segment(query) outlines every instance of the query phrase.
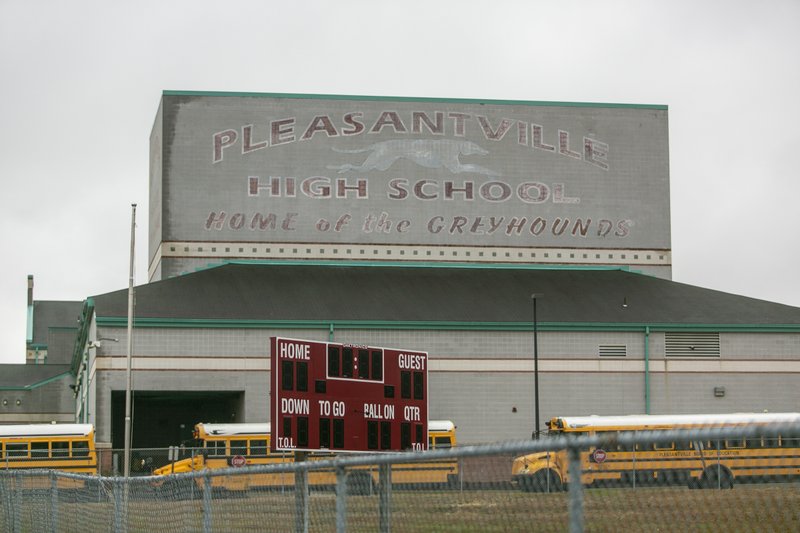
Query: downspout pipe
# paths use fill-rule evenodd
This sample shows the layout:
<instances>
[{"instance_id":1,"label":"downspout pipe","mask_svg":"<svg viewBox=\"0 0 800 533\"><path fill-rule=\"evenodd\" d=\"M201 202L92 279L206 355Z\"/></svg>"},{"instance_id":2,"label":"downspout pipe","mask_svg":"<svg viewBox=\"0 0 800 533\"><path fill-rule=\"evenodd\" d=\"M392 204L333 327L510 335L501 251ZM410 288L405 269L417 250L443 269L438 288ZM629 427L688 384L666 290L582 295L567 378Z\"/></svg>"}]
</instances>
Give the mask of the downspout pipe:
<instances>
[{"instance_id":1,"label":"downspout pipe","mask_svg":"<svg viewBox=\"0 0 800 533\"><path fill-rule=\"evenodd\" d=\"M649 357L649 345L650 327L645 325L644 346L644 392L645 414L650 414L650 402Z\"/></svg>"}]
</instances>

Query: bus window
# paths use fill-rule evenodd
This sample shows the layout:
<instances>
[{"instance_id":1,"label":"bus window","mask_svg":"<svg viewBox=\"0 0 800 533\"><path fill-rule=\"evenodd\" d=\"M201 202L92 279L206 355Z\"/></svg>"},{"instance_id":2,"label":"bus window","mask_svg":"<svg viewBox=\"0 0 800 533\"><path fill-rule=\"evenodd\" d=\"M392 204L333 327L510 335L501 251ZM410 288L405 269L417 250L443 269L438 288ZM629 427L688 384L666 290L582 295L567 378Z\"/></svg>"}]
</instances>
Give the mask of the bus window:
<instances>
[{"instance_id":1,"label":"bus window","mask_svg":"<svg viewBox=\"0 0 800 533\"><path fill-rule=\"evenodd\" d=\"M89 457L89 445L88 441L73 441L72 446L72 457Z\"/></svg>"},{"instance_id":2,"label":"bus window","mask_svg":"<svg viewBox=\"0 0 800 533\"><path fill-rule=\"evenodd\" d=\"M262 439L257 440L253 440L249 441L250 449L250 455L257 457L263 457L267 455L267 441Z\"/></svg>"},{"instance_id":3,"label":"bus window","mask_svg":"<svg viewBox=\"0 0 800 533\"><path fill-rule=\"evenodd\" d=\"M741 449L745 447L745 439L733 439L731 440L726 440L724 443L726 449Z\"/></svg>"},{"instance_id":4,"label":"bus window","mask_svg":"<svg viewBox=\"0 0 800 533\"><path fill-rule=\"evenodd\" d=\"M49 455L48 442L31 442L31 457L35 459L41 459L48 458Z\"/></svg>"},{"instance_id":5,"label":"bus window","mask_svg":"<svg viewBox=\"0 0 800 533\"><path fill-rule=\"evenodd\" d=\"M779 438L777 437L765 437L763 440L764 444L764 447L769 448L775 448L779 447L780 443Z\"/></svg>"},{"instance_id":6,"label":"bus window","mask_svg":"<svg viewBox=\"0 0 800 533\"><path fill-rule=\"evenodd\" d=\"M800 447L800 438L795 435L780 435L780 446L783 448L789 448Z\"/></svg>"},{"instance_id":7,"label":"bus window","mask_svg":"<svg viewBox=\"0 0 800 533\"><path fill-rule=\"evenodd\" d=\"M694 450L694 444L691 442L685 441L681 441L683 442L676 442L675 445L675 449L678 450Z\"/></svg>"},{"instance_id":8,"label":"bus window","mask_svg":"<svg viewBox=\"0 0 800 533\"><path fill-rule=\"evenodd\" d=\"M205 446L210 456L226 456L226 450L225 441L221 440L210 440L205 442Z\"/></svg>"},{"instance_id":9,"label":"bus window","mask_svg":"<svg viewBox=\"0 0 800 533\"><path fill-rule=\"evenodd\" d=\"M231 440L230 445L230 455L246 455L247 451L247 440Z\"/></svg>"},{"instance_id":10,"label":"bus window","mask_svg":"<svg viewBox=\"0 0 800 533\"><path fill-rule=\"evenodd\" d=\"M674 449L674 443L670 442L666 443L654 443L654 449L657 451L670 451Z\"/></svg>"},{"instance_id":11,"label":"bus window","mask_svg":"<svg viewBox=\"0 0 800 533\"><path fill-rule=\"evenodd\" d=\"M10 458L15 457L28 457L28 443L6 443L6 456Z\"/></svg>"},{"instance_id":12,"label":"bus window","mask_svg":"<svg viewBox=\"0 0 800 533\"><path fill-rule=\"evenodd\" d=\"M747 439L746 439L745 443L747 448L750 449L755 449L762 448L764 447L762 441L762 439L758 437L752 437Z\"/></svg>"},{"instance_id":13,"label":"bus window","mask_svg":"<svg viewBox=\"0 0 800 533\"><path fill-rule=\"evenodd\" d=\"M69 443L62 441L56 441L52 443L52 458L65 457L69 457Z\"/></svg>"},{"instance_id":14,"label":"bus window","mask_svg":"<svg viewBox=\"0 0 800 533\"><path fill-rule=\"evenodd\" d=\"M433 441L433 448L450 448L452 445L450 436L438 436L433 438L432 443Z\"/></svg>"}]
</instances>

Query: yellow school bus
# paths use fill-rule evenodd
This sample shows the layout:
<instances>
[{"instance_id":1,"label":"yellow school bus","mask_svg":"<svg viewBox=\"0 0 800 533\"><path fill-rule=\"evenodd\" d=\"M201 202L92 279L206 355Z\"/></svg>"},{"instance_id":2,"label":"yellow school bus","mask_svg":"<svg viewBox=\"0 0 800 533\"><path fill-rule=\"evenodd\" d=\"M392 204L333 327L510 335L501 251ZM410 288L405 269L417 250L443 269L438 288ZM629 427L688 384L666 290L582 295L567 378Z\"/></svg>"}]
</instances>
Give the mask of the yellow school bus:
<instances>
[{"instance_id":1,"label":"yellow school bus","mask_svg":"<svg viewBox=\"0 0 800 533\"><path fill-rule=\"evenodd\" d=\"M0 425L0 469L44 469L96 475L98 472L93 425L88 424L30 424L26 425ZM82 483L71 480L61 479L58 486L66 488L82 486ZM41 482L41 478L26 478L26 483ZM35 488L26 485L22 488Z\"/></svg>"},{"instance_id":2,"label":"yellow school bus","mask_svg":"<svg viewBox=\"0 0 800 533\"><path fill-rule=\"evenodd\" d=\"M581 483L611 485L685 484L691 488L732 488L735 483L800 480L800 432L790 432L776 437L737 439L713 441L678 441L662 443L637 444L633 448L617 444L601 448L593 448L581 452ZM738 413L732 414L593 416L575 417L554 417L548 423L550 436L688 429L708 427L723 428L780 423L800 423L800 413ZM568 482L568 463L566 450L554 452L538 452L515 458L512 467L512 482L523 491L561 491Z\"/></svg>"},{"instance_id":3,"label":"yellow school bus","mask_svg":"<svg viewBox=\"0 0 800 533\"><path fill-rule=\"evenodd\" d=\"M179 460L154 470L154 475L165 475L203 470L294 462L294 453L270 451L271 429L270 423L216 424L198 423L194 430L196 449L192 457ZM458 462L453 460L431 462L392 464L391 477L393 486L415 485L434 486L455 486L458 480ZM237 491L253 488L286 486L294 483L294 473L216 476L210 481L213 488ZM429 421L429 449L449 448L456 445L456 427L452 421ZM366 492L370 492L378 481L378 467L358 467L348 473L348 485ZM309 471L308 483L312 486L333 486L337 482L333 470ZM319 460L333 458L335 454L324 452L310 452L307 460Z\"/></svg>"}]
</instances>

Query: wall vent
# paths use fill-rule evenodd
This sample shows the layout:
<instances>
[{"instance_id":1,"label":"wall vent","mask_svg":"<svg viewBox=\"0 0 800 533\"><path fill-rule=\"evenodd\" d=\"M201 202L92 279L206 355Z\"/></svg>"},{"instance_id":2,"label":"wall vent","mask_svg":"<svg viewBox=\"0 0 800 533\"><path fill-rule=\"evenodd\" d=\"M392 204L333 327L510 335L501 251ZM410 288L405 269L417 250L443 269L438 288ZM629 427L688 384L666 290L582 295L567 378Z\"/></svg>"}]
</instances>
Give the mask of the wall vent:
<instances>
[{"instance_id":1,"label":"wall vent","mask_svg":"<svg viewBox=\"0 0 800 533\"><path fill-rule=\"evenodd\" d=\"M627 354L627 345L599 345L599 356L604 357L625 357Z\"/></svg>"},{"instance_id":2,"label":"wall vent","mask_svg":"<svg viewBox=\"0 0 800 533\"><path fill-rule=\"evenodd\" d=\"M665 354L669 357L720 357L720 341L718 332L666 332L665 337Z\"/></svg>"}]
</instances>

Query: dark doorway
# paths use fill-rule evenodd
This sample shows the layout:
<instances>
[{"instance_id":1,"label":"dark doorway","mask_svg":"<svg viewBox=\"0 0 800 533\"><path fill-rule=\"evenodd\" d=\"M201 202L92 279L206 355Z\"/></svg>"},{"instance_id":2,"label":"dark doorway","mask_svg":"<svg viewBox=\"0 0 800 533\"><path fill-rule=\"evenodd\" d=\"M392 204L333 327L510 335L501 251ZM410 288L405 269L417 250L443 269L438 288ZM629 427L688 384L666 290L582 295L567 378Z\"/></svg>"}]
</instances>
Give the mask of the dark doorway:
<instances>
[{"instance_id":1,"label":"dark doorway","mask_svg":"<svg viewBox=\"0 0 800 533\"><path fill-rule=\"evenodd\" d=\"M215 423L225 423L240 422L244 420L242 406L244 391L214 392L155 391L137 391L132 392L132 431L131 448L165 448L182 444L191 445L193 428L198 422ZM125 391L112 391L112 420L111 429L112 447L116 449L124 449L125 413Z\"/></svg>"}]
</instances>

